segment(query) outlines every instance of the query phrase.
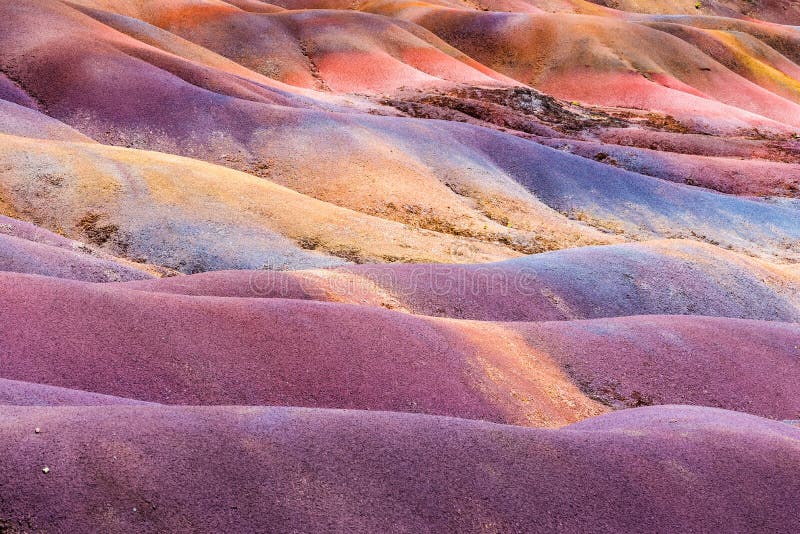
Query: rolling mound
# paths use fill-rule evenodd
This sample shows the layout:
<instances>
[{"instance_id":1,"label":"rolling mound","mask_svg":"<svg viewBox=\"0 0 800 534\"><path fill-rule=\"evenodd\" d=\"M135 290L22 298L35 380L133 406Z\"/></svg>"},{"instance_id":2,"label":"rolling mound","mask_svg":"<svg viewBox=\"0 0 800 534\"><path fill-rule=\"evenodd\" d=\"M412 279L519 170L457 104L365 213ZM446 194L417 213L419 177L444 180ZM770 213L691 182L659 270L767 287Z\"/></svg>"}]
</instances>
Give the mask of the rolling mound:
<instances>
[{"instance_id":1,"label":"rolling mound","mask_svg":"<svg viewBox=\"0 0 800 534\"><path fill-rule=\"evenodd\" d=\"M748 32L738 28L709 28L695 27L660 20L648 26L676 36L695 46L730 70L777 95L794 102L800 101L800 86L798 82L798 65L774 48L775 44L759 32L755 31Z\"/></svg>"},{"instance_id":2,"label":"rolling mound","mask_svg":"<svg viewBox=\"0 0 800 534\"><path fill-rule=\"evenodd\" d=\"M94 406L117 405L147 405L151 403L81 391L38 384L0 379L0 406Z\"/></svg>"},{"instance_id":3,"label":"rolling mound","mask_svg":"<svg viewBox=\"0 0 800 534\"><path fill-rule=\"evenodd\" d=\"M3 70L13 73L16 83L49 114L101 142L159 150L215 162L263 177L309 196L365 214L444 234L440 246L449 247L460 235L489 243L478 248L492 248L495 242L522 253L613 241L604 231L636 238L700 236L753 253L789 259L797 254L775 245L773 241L795 241L800 233L794 209L726 197L664 183L603 164L571 156L507 134L468 125L401 118L383 108L371 109L388 117L360 113L358 102L349 107L276 81L235 75L230 61L217 54L205 62L184 38L180 47L162 34L146 39L164 48L135 39L65 4L28 1L25 10L9 8L0 37L7 43ZM82 49L80 57L64 58L64 46L53 46L53 36L34 20L52 20L60 44ZM389 250L364 258L424 260ZM294 251L287 266L309 265L308 253ZM261 19L272 15L252 15L234 7L218 6L223 12ZM313 249L326 236L296 236ZM186 270L226 268L223 262L195 267L177 267ZM786 119L794 112L769 103L769 107ZM198 263L197 259L166 259L159 264ZM355 25L378 19L357 15ZM262 242L259 247L278 249L290 247ZM261 266L262 258L235 267ZM301 18L312 28L316 14ZM736 117L738 112L726 109L720 116ZM637 31L665 34L642 26ZM195 110L208 108L209 114L199 116ZM342 243L345 255L354 245ZM677 46L690 46L672 36ZM323 145L308 140L326 138ZM483 262L493 255L486 249Z\"/></svg>"},{"instance_id":4,"label":"rolling mound","mask_svg":"<svg viewBox=\"0 0 800 534\"><path fill-rule=\"evenodd\" d=\"M69 127L63 123L26 106L16 103L8 99L8 95L3 95L7 98L0 99L0 112L4 118L0 123L0 132L4 134L27 137L79 142L93 142L90 138Z\"/></svg>"},{"instance_id":5,"label":"rolling mound","mask_svg":"<svg viewBox=\"0 0 800 534\"><path fill-rule=\"evenodd\" d=\"M148 265L139 264L113 257L83 243L67 239L39 228L34 225L0 215L0 271L7 271L74 279L93 282L140 280L166 274L167 270Z\"/></svg>"},{"instance_id":6,"label":"rolling mound","mask_svg":"<svg viewBox=\"0 0 800 534\"><path fill-rule=\"evenodd\" d=\"M421 314L484 320L549 320L649 314L690 314L795 321L797 317L797 269L779 266L730 253L725 254L710 246L684 241L663 241L650 243L576 249L526 257L502 263L464 266L412 265L361 266L322 275L256 273L212 276L203 280L224 280L229 276L238 281L234 294L240 296L283 296L286 277L299 283L309 298L340 300L369 298L390 307L395 305ZM193 285L190 279L134 283L137 287Z\"/></svg>"},{"instance_id":7,"label":"rolling mound","mask_svg":"<svg viewBox=\"0 0 800 534\"><path fill-rule=\"evenodd\" d=\"M656 150L618 146L604 143L558 139L542 140L542 143L557 149L621 167L634 172L675 182L698 186L731 194L751 196L780 196L800 197L800 164L750 159L711 157L699 155L667 153Z\"/></svg>"},{"instance_id":8,"label":"rolling mound","mask_svg":"<svg viewBox=\"0 0 800 534\"><path fill-rule=\"evenodd\" d=\"M614 145L630 146L672 153L728 158L733 158L743 161L753 159L792 163L800 162L800 142L789 140L764 140L741 138L725 138L723 142L718 138L705 135L649 130L638 128L610 128L598 133L598 140Z\"/></svg>"},{"instance_id":9,"label":"rolling mound","mask_svg":"<svg viewBox=\"0 0 800 534\"><path fill-rule=\"evenodd\" d=\"M112 148L94 144L66 144L6 136L2 145L4 202L18 212L52 229L61 228L78 239L85 226L114 227L129 234L94 239L109 252L189 272L229 268L258 268L264 265L310 266L335 263L313 250L362 261L399 259L409 261L484 261L555 248L618 241L617 234L639 237L696 237L750 252L783 258L796 258L795 242L800 231L795 207L724 196L627 172L508 136L506 151L488 153L496 134L490 131L452 127L452 139L463 140L485 157L503 163L507 170L496 175L500 183L492 183L484 176L453 176L445 184L430 176L435 189L423 194L409 182L393 182L425 204L385 203L381 212L362 207L370 216L326 205L277 186L269 181L182 158ZM159 248L132 241L152 239L153 229L131 227L124 217L148 209L172 224L158 224ZM164 210L164 202L137 194L130 177L139 175L176 209ZM74 187L93 179L94 205L74 204ZM238 253L237 263L229 263L237 243L216 236L231 233L237 227L240 241L247 242L247 253ZM175 189L189 175L197 187L180 195ZM455 198L450 210L427 208ZM385 241L392 235L403 236L399 244ZM201 221L191 220L212 209L216 210ZM126 199L123 210L114 205ZM287 242L282 236L293 238L298 244ZM347 195L354 204L359 195ZM308 215L297 218L298 209ZM287 208L302 203L309 207Z\"/></svg>"},{"instance_id":10,"label":"rolling mound","mask_svg":"<svg viewBox=\"0 0 800 534\"><path fill-rule=\"evenodd\" d=\"M0 352L3 363L0 377L148 401L175 404L218 404L307 406L411 411L537 425L565 424L606 410L583 396L558 367L546 358L534 365L527 360L529 349L522 342L494 348L481 341L474 330L380 309L276 299L223 299L144 293L109 285L96 285L6 273L0 275L4 296L0 310L5 317ZM78 315L68 313L78 306L84 311Z\"/></svg>"},{"instance_id":11,"label":"rolling mound","mask_svg":"<svg viewBox=\"0 0 800 534\"><path fill-rule=\"evenodd\" d=\"M0 311L9 318L2 327L2 378L26 381L160 403L277 405L410 411L538 426L562 425L606 410L583 393L614 407L658 403L693 403L737 409L765 416L787 419L800 415L798 326L786 323L690 317L663 316L549 323L486 323L433 319L378 308L276 298L194 297L129 289L129 284L93 284L1 273L4 300ZM67 311L79 306L85 311L72 317Z\"/></svg>"},{"instance_id":12,"label":"rolling mound","mask_svg":"<svg viewBox=\"0 0 800 534\"><path fill-rule=\"evenodd\" d=\"M603 17L557 14L524 14L445 9L435 6L398 12L391 10L395 3L386 3L375 11L402 17L426 28L475 59L501 73L561 98L608 106L652 110L671 115L691 129L718 133L757 128L778 133L788 133L800 126L798 104L773 93L730 70L687 42L636 22Z\"/></svg>"},{"instance_id":13,"label":"rolling mound","mask_svg":"<svg viewBox=\"0 0 800 534\"><path fill-rule=\"evenodd\" d=\"M75 279L93 282L100 282L145 279L151 276L145 268L139 269L109 260L88 255L92 250L75 241L74 251L40 244L8 236L0 235L0 271L7 271Z\"/></svg>"},{"instance_id":14,"label":"rolling mound","mask_svg":"<svg viewBox=\"0 0 800 534\"><path fill-rule=\"evenodd\" d=\"M522 332L528 344L551 356L589 397L617 409L658 404L683 404L720 407L777 419L800 419L800 405L792 378L800 368L800 330L797 324L690 316L639 316L588 321L567 321L514 326L513 330Z\"/></svg>"},{"instance_id":15,"label":"rolling mound","mask_svg":"<svg viewBox=\"0 0 800 534\"><path fill-rule=\"evenodd\" d=\"M800 532L800 195L800 30L797 6L783 0L274 0L22 0L0 2L0 533L43 532Z\"/></svg>"},{"instance_id":16,"label":"rolling mound","mask_svg":"<svg viewBox=\"0 0 800 534\"><path fill-rule=\"evenodd\" d=\"M689 0L588 0L600 5L631 12L636 12L660 14L698 14L715 15L729 17L749 17L781 24L800 25L800 8L796 3L789 0L709 0L699 3Z\"/></svg>"},{"instance_id":17,"label":"rolling mound","mask_svg":"<svg viewBox=\"0 0 800 534\"><path fill-rule=\"evenodd\" d=\"M703 408L659 407L620 412L555 431L526 429L437 417L383 413L274 408L106 407L98 408L1 407L0 482L7 488L0 509L6 528L58 530L92 529L148 532L186 530L352 530L427 531L489 529L532 532L592 530L603 532L643 529L654 531L690 530L699 524L710 529L791 531L800 528L794 506L800 490L795 472L800 468L800 433L794 427L745 415ZM30 430L37 425L44 430L38 436Z\"/></svg>"},{"instance_id":18,"label":"rolling mound","mask_svg":"<svg viewBox=\"0 0 800 534\"><path fill-rule=\"evenodd\" d=\"M327 270L286 272L232 271L129 283L127 287L157 292L228 297L307 299L388 307L428 315L454 318L500 321L527 321L577 319L649 314L689 314L797 322L800 280L796 266L779 265L720 250L715 246L680 240L664 240L645 243L583 248L533 255L498 263L469 265L366 265Z\"/></svg>"},{"instance_id":19,"label":"rolling mound","mask_svg":"<svg viewBox=\"0 0 800 534\"><path fill-rule=\"evenodd\" d=\"M519 255L506 245L424 230L326 204L254 176L184 158L91 144L69 144L6 137L0 148L0 157L5 163L0 179L5 203L13 213L27 217L76 239L83 239L114 254L187 272L229 268L280 268L336 265L348 260L399 258L414 261L483 261ZM87 205L83 192L89 192L93 202Z\"/></svg>"},{"instance_id":20,"label":"rolling mound","mask_svg":"<svg viewBox=\"0 0 800 534\"><path fill-rule=\"evenodd\" d=\"M401 265L356 267L355 272L382 287L409 309L417 313L483 320L554 320L649 314L690 314L793 321L798 321L798 281L795 270L721 251L716 247L683 241L656 241L651 243L581 248L529 256L497 264L463 266L429 266Z\"/></svg>"},{"instance_id":21,"label":"rolling mound","mask_svg":"<svg viewBox=\"0 0 800 534\"><path fill-rule=\"evenodd\" d=\"M294 86L343 92L380 92L393 90L402 86L431 87L456 83L517 85L514 81L487 68L417 26L365 13L342 11L287 12L279 9L267 16L260 12L224 8L210 3L195 2L184 7L184 13L161 13L150 5L135 9L121 2L101 3L103 8L135 17L215 52L253 71ZM116 20L101 12L85 11L95 17L111 25ZM84 0L84 5L97 6L97 2Z\"/></svg>"}]
</instances>

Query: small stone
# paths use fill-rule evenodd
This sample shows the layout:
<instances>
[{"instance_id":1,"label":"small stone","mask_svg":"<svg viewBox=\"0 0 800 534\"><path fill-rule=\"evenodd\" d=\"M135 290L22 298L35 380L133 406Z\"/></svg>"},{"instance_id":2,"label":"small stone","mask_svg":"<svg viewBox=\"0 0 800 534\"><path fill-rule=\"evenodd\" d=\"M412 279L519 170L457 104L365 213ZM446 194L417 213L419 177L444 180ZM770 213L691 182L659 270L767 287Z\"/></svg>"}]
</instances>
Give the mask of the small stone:
<instances>
[{"instance_id":1,"label":"small stone","mask_svg":"<svg viewBox=\"0 0 800 534\"><path fill-rule=\"evenodd\" d=\"M48 474L50 470L50 468L48 467L44 467L42 470L42 471L44 474Z\"/></svg>"},{"instance_id":2,"label":"small stone","mask_svg":"<svg viewBox=\"0 0 800 534\"><path fill-rule=\"evenodd\" d=\"M41 433L41 429L38 427L36 427L34 431L36 434L40 434Z\"/></svg>"}]
</instances>

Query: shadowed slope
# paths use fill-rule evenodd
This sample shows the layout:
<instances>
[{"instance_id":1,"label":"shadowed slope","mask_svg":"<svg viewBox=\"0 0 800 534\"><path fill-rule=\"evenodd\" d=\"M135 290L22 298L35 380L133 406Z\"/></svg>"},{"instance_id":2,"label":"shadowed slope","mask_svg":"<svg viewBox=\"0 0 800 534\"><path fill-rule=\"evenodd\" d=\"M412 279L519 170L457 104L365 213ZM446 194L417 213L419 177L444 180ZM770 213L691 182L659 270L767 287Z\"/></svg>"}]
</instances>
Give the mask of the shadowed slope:
<instances>
[{"instance_id":1,"label":"shadowed slope","mask_svg":"<svg viewBox=\"0 0 800 534\"><path fill-rule=\"evenodd\" d=\"M143 266L141 270L100 257L92 257L92 250L75 241L74 250L40 244L9 236L0 235L0 271L7 271L81 280L91 282L123 281L149 278L153 276L147 272L147 268Z\"/></svg>"},{"instance_id":2,"label":"shadowed slope","mask_svg":"<svg viewBox=\"0 0 800 534\"><path fill-rule=\"evenodd\" d=\"M642 174L691 185L695 185L731 194L755 196L779 196L800 197L800 164L768 161L754 159L750 160L671 153L637 148L623 147L602 143L560 139L541 140L545 145Z\"/></svg>"},{"instance_id":3,"label":"shadowed slope","mask_svg":"<svg viewBox=\"0 0 800 534\"><path fill-rule=\"evenodd\" d=\"M0 100L0 133L18 136L57 140L81 142L92 142L91 139L66 125L35 110L6 100Z\"/></svg>"},{"instance_id":4,"label":"shadowed slope","mask_svg":"<svg viewBox=\"0 0 800 534\"><path fill-rule=\"evenodd\" d=\"M672 153L728 158L738 158L743 161L749 159L757 159L789 163L800 163L800 140L764 140L740 138L728 138L722 139L711 136L663 131L657 131L635 128L610 128L598 133L597 138L605 143L636 147Z\"/></svg>"},{"instance_id":5,"label":"shadowed slope","mask_svg":"<svg viewBox=\"0 0 800 534\"><path fill-rule=\"evenodd\" d=\"M656 404L687 404L725 408L781 420L800 418L800 388L796 384L800 371L800 327L796 324L763 322L692 316L639 316L610 319L523 324L517 323L509 328L520 333L529 344L558 362L587 395L617 409Z\"/></svg>"},{"instance_id":6,"label":"shadowed slope","mask_svg":"<svg viewBox=\"0 0 800 534\"><path fill-rule=\"evenodd\" d=\"M75 279L92 282L139 280L149 278L154 274L161 275L167 274L167 270L148 265L138 264L108 255L83 243L70 240L49 232L30 224L0 215L0 271L8 271Z\"/></svg>"},{"instance_id":7,"label":"shadowed slope","mask_svg":"<svg viewBox=\"0 0 800 534\"><path fill-rule=\"evenodd\" d=\"M177 407L27 408L6 407L0 419L0 484L8 488L0 507L0 515L10 527L71 531L85 529L146 532L186 530L323 530L421 532L497 530L533 532L578 531L612 532L642 530L653 532L688 531L701 524L710 530L750 531L756 529L792 532L800 527L794 507L800 492L796 471L800 468L800 431L788 425L725 411L699 408L661 407L620 412L555 431L525 429L452 419L398 414L274 408L181 408ZM35 425L45 429L39 436L31 432Z\"/></svg>"},{"instance_id":8,"label":"shadowed slope","mask_svg":"<svg viewBox=\"0 0 800 534\"><path fill-rule=\"evenodd\" d=\"M800 220L797 209L789 205L781 206L718 194L633 173L543 147L524 140L453 123L450 129L453 137L486 154L520 185L550 207L575 219L611 232L640 238L667 237L688 237L701 239L730 248L749 251L759 250L758 255L773 255L780 258L795 258L797 245L800 240Z\"/></svg>"}]
</instances>

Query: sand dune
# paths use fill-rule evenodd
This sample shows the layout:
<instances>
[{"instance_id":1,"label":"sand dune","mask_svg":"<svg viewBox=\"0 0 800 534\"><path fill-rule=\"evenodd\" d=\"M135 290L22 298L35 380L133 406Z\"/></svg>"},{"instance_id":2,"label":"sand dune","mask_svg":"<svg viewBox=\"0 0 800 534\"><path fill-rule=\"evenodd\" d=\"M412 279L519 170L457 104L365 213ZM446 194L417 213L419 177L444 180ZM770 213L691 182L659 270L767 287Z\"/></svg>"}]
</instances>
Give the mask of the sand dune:
<instances>
[{"instance_id":1,"label":"sand dune","mask_svg":"<svg viewBox=\"0 0 800 534\"><path fill-rule=\"evenodd\" d=\"M230 297L307 299L387 307L420 314L456 318L499 321L527 321L580 319L648 314L699 315L796 322L800 316L798 294L800 280L796 266L777 265L690 241L667 240L646 243L582 248L528 256L504 262L473 265L366 265L329 270L284 272L232 271L128 283L125 287L168 293Z\"/></svg>"},{"instance_id":2,"label":"sand dune","mask_svg":"<svg viewBox=\"0 0 800 534\"><path fill-rule=\"evenodd\" d=\"M2 273L2 313L9 318L2 328L4 364L0 377L170 404L208 404L277 405L409 411L538 426L560 425L603 412L606 408L586 397L582 391L614 407L655 403L693 403L737 409L765 416L787 419L800 415L798 382L800 332L795 324L696 317L661 316L548 323L484 323L428 318L380 308L279 298L202 297L131 290L131 284L92 284ZM79 316L68 316L66 311L80 305L85 311Z\"/></svg>"},{"instance_id":3,"label":"sand dune","mask_svg":"<svg viewBox=\"0 0 800 534\"><path fill-rule=\"evenodd\" d=\"M522 333L529 344L548 354L566 370L572 380L591 398L618 409L655 404L684 404L721 407L777 419L794 419L800 416L800 408L791 380L783 379L794 375L800 363L797 324L690 316L639 316L604 320L548 322L513 327Z\"/></svg>"},{"instance_id":4,"label":"sand dune","mask_svg":"<svg viewBox=\"0 0 800 534\"><path fill-rule=\"evenodd\" d=\"M342 208L300 194L258 177L188 159L92 144L67 144L6 137L0 148L0 157L4 162L0 182L9 211L75 238L88 241L114 254L187 272L232 268L279 268L335 265L347 260L400 259L415 261L488 261L520 255L506 244L421 229ZM543 206L544 218L567 220ZM579 236L581 227L567 222ZM87 192L93 202L86 203Z\"/></svg>"},{"instance_id":5,"label":"sand dune","mask_svg":"<svg viewBox=\"0 0 800 534\"><path fill-rule=\"evenodd\" d=\"M103 258L92 257L90 250L75 241L75 247L72 251L62 248L39 244L8 236L0 236L0 271L8 271L75 279L93 282L99 282L144 279L150 276L145 268L139 269Z\"/></svg>"},{"instance_id":6,"label":"sand dune","mask_svg":"<svg viewBox=\"0 0 800 534\"><path fill-rule=\"evenodd\" d=\"M558 367L546 358L536 364L527 360L530 349L521 343L491 349L471 330L385 310L291 300L202 298L148 293L107 285L89 285L40 277L0 274L4 297L0 309L4 317L1 352L4 362L0 377L142 400L172 404L277 405L410 411L525 424L552 425L563 424L605 411L603 406L586 398ZM84 310L79 316L68 313L78 305Z\"/></svg>"},{"instance_id":7,"label":"sand dune","mask_svg":"<svg viewBox=\"0 0 800 534\"><path fill-rule=\"evenodd\" d=\"M800 197L800 164L759 160L750 160L682 154L666 153L656 150L622 147L603 143L569 140L554 139L541 141L548 146L620 167L637 173L660 178L675 182L698 186L730 194L753 196L781 196Z\"/></svg>"},{"instance_id":8,"label":"sand dune","mask_svg":"<svg viewBox=\"0 0 800 534\"><path fill-rule=\"evenodd\" d=\"M147 532L186 530L349 530L427 531L492 529L533 532L593 530L689 530L699 523L710 529L746 530L753 525L779 532L800 528L794 507L798 486L798 430L788 425L730 412L699 408L663 407L624 411L555 431L522 429L453 419L385 413L269 408L104 407L96 408L2 408L0 459L4 496L0 510L8 527L59 530L91 529ZM30 430L37 425L44 431L37 436Z\"/></svg>"},{"instance_id":9,"label":"sand dune","mask_svg":"<svg viewBox=\"0 0 800 534\"><path fill-rule=\"evenodd\" d=\"M588 0L601 5L634 12L669 14L704 14L728 17L749 17L781 24L792 24L797 25L800 21L800 10L795 2L788 0L761 0L754 2L747 0L712 0L699 3L689 0Z\"/></svg>"},{"instance_id":10,"label":"sand dune","mask_svg":"<svg viewBox=\"0 0 800 534\"><path fill-rule=\"evenodd\" d=\"M493 265L427 267L407 265L362 268L355 271L382 286L408 308L421 313L487 320L538 320L573 319L648 314L692 314L774 320L798 321L798 280L794 271L720 250L716 247L681 241L661 241L646 244L583 248L531 256Z\"/></svg>"},{"instance_id":11,"label":"sand dune","mask_svg":"<svg viewBox=\"0 0 800 534\"><path fill-rule=\"evenodd\" d=\"M0 271L5 271L34 274L96 282L139 280L169 274L166 269L144 264L139 264L111 256L91 246L43 230L31 224L0 215Z\"/></svg>"},{"instance_id":12,"label":"sand dune","mask_svg":"<svg viewBox=\"0 0 800 534\"><path fill-rule=\"evenodd\" d=\"M688 241L676 240L600 247L588 247L528 256L500 263L472 265L365 265L324 271L270 272L220 272L187 277L129 283L129 287L151 291L195 295L273 298L294 298L365 304L405 310L420 314L468 319L510 321L580 319L648 314L689 314L785 321L798 321L798 271L795 266L778 265Z\"/></svg>"},{"instance_id":13,"label":"sand dune","mask_svg":"<svg viewBox=\"0 0 800 534\"><path fill-rule=\"evenodd\" d=\"M0 379L0 406L94 406L117 405L147 405L151 403L81 391L24 382Z\"/></svg>"},{"instance_id":14,"label":"sand dune","mask_svg":"<svg viewBox=\"0 0 800 534\"><path fill-rule=\"evenodd\" d=\"M800 532L800 429L800 30L797 3L780 0L132 0L23 0L0 3L0 532Z\"/></svg>"},{"instance_id":15,"label":"sand dune","mask_svg":"<svg viewBox=\"0 0 800 534\"><path fill-rule=\"evenodd\" d=\"M700 236L753 253L793 259L794 253L767 241L795 241L799 232L794 211L667 186L610 166L568 156L511 136L466 125L362 114L281 84L268 86L257 80L215 67L222 57L206 64L139 41L69 7L30 1L27 19L20 10L11 10L6 24L24 25L37 17L53 19L61 29L59 40L81 48L83 56L67 62L62 49L46 45L53 38L38 25L26 31L1 33L8 43L9 65L20 85L52 115L99 141L176 153L219 163L253 173L312 197L362 213L440 233L504 243L520 253L611 241L597 230L639 238ZM225 268L225 263L166 258L160 264L201 263L196 269ZM385 250L365 258L426 259ZM479 247L484 259L497 258L498 248L488 243ZM307 244L325 240L325 236L294 236ZM792 117L793 109L769 106L784 118ZM287 266L308 265L312 260L288 258ZM218 10L254 17L234 7L220 5ZM437 236L445 248L460 240ZM33 49L38 50L35 61L23 61ZM323 146L307 141L316 137L327 139ZM353 245L344 243L328 247L352 250ZM258 245L272 249L289 246L266 243ZM210 115L197 116L196 109L210 109ZM262 262L261 258L239 265L245 267ZM736 117L736 113L726 110L721 116ZM453 255L442 252L439 256L451 261Z\"/></svg>"},{"instance_id":16,"label":"sand dune","mask_svg":"<svg viewBox=\"0 0 800 534\"><path fill-rule=\"evenodd\" d=\"M260 271L230 271L128 283L127 288L199 296L306 299L378 306L432 316L497 321L541 321L651 314L700 315L780 321L797 321L800 316L798 309L799 272L795 267L777 265L687 241L661 241L641 244L586 248L534 255L505 262L475 265L368 265L320 271L272 272Z\"/></svg>"},{"instance_id":17,"label":"sand dune","mask_svg":"<svg viewBox=\"0 0 800 534\"><path fill-rule=\"evenodd\" d=\"M488 69L419 27L364 13L341 11L284 12L278 8L271 16L264 16L262 12L235 10L208 3L195 2L185 7L186 15L160 13L148 6L137 10L117 2L110 6L100 2L103 8L135 17L215 52L253 71L295 86L339 92L384 91L406 86L433 86L451 83L489 84L498 83L515 85L514 81ZM117 20L96 12L86 11L102 21L112 23ZM88 6L97 6L98 2L84 1Z\"/></svg>"}]
</instances>

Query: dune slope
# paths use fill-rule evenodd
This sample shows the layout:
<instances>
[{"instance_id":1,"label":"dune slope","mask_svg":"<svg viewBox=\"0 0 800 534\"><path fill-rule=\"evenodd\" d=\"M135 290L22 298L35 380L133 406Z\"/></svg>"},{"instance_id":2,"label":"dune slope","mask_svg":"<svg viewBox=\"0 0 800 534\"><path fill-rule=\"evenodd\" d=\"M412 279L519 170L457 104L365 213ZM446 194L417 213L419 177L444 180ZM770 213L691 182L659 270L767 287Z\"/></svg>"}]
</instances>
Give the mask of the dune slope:
<instances>
[{"instance_id":1,"label":"dune slope","mask_svg":"<svg viewBox=\"0 0 800 534\"><path fill-rule=\"evenodd\" d=\"M800 450L800 29L797 2L774 0L19 0L0 2L0 534L30 532L799 532Z\"/></svg>"},{"instance_id":2,"label":"dune slope","mask_svg":"<svg viewBox=\"0 0 800 534\"><path fill-rule=\"evenodd\" d=\"M710 529L746 530L753 525L782 532L800 528L793 504L800 491L794 472L800 468L800 431L790 426L735 413L701 408L659 407L622 412L556 431L532 430L452 419L400 414L273 408L152 408L122 407L82 408L24 408L1 408L0 481L14 490L4 494L0 512L9 528L68 530L87 528L148 532L201 529L218 530L300 529L423 531L495 529L534 532L592 529L605 532L643 528L654 531L685 530L701 523ZM44 431L36 436L30 429L38 424Z\"/></svg>"}]
</instances>

